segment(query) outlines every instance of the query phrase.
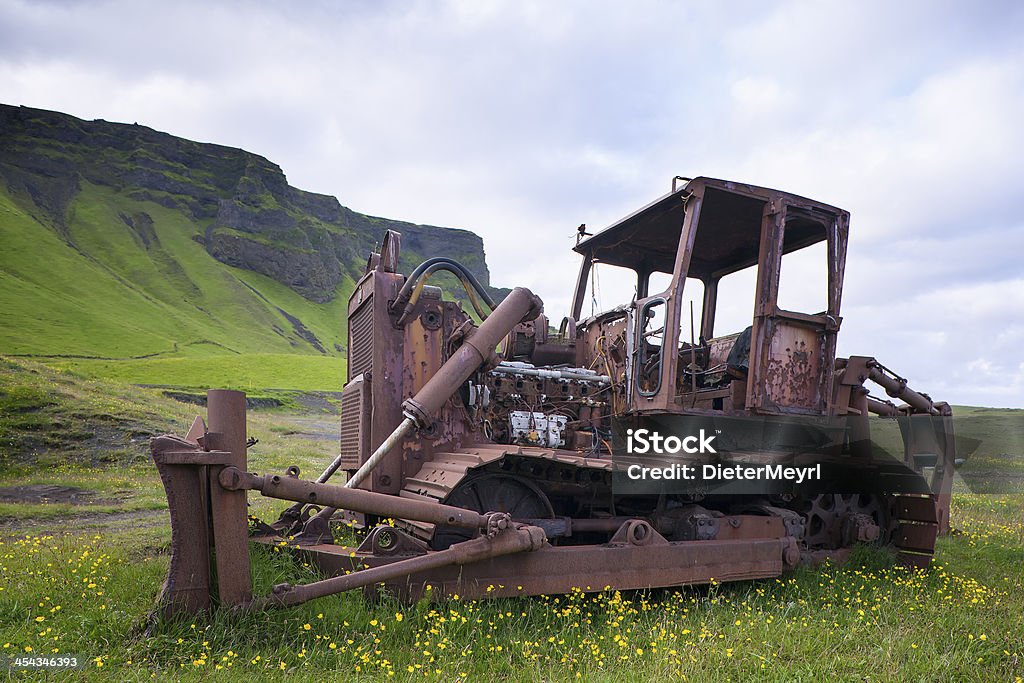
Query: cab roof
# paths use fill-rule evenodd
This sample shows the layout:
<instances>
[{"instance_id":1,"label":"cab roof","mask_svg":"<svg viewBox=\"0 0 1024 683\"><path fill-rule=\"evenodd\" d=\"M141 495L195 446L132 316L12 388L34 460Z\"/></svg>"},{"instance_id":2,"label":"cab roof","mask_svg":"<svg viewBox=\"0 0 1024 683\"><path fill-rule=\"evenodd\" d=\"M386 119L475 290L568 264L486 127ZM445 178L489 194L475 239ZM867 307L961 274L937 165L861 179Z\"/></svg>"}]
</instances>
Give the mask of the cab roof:
<instances>
[{"instance_id":1,"label":"cab roof","mask_svg":"<svg viewBox=\"0 0 1024 683\"><path fill-rule=\"evenodd\" d=\"M845 211L829 205L786 192L724 180L698 177L623 218L574 247L575 251L598 262L627 267L637 271L672 273L683 222L686 203L692 196L702 197L699 219L688 276L708 279L748 267L758 262L761 223L766 204L774 200L777 206L786 205L787 215L783 252L787 253L826 239L826 232Z\"/></svg>"}]
</instances>

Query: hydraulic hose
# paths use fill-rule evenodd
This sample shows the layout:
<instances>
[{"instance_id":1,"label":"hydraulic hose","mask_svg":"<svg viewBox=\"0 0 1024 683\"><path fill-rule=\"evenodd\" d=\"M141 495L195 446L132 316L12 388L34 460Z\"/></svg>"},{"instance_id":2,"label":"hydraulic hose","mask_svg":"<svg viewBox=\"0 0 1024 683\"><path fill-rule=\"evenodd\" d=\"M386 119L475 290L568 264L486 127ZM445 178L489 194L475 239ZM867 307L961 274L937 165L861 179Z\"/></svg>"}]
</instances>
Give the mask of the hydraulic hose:
<instances>
[{"instance_id":1,"label":"hydraulic hose","mask_svg":"<svg viewBox=\"0 0 1024 683\"><path fill-rule=\"evenodd\" d=\"M397 296L392 306L392 311L405 306L398 323L403 323L406 317L415 305L424 285L431 275L439 270L446 270L456 275L470 297L470 301L479 316L484 319L488 316L482 308L477 297L493 311L495 307L494 301L469 270L458 262L446 257L434 257L423 262L410 274Z\"/></svg>"}]
</instances>

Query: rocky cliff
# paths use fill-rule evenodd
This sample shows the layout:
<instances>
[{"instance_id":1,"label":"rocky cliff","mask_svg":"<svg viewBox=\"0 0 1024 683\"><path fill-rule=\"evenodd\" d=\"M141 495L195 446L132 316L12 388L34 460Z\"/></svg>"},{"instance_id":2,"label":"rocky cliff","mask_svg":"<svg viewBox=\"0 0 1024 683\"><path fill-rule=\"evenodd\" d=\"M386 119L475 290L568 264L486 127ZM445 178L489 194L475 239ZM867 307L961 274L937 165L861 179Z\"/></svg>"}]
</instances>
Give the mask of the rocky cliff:
<instances>
[{"instance_id":1,"label":"rocky cliff","mask_svg":"<svg viewBox=\"0 0 1024 683\"><path fill-rule=\"evenodd\" d=\"M281 169L269 160L244 150L186 140L139 125L80 120L66 114L23 107L0 105L0 184L6 184L9 194L31 215L58 233L67 244L76 247L70 226L75 200L85 182L141 202L152 202L181 213L198 228L193 236L216 261L271 277L314 302L323 303L335 296L344 277L359 278L367 255L388 228L403 233L403 263L409 267L427 257L445 254L465 264L485 286L490 286L481 237L465 230L413 224L363 215L341 205L335 197L306 192L290 186ZM149 216L143 212L121 218L144 241Z\"/></svg>"}]
</instances>

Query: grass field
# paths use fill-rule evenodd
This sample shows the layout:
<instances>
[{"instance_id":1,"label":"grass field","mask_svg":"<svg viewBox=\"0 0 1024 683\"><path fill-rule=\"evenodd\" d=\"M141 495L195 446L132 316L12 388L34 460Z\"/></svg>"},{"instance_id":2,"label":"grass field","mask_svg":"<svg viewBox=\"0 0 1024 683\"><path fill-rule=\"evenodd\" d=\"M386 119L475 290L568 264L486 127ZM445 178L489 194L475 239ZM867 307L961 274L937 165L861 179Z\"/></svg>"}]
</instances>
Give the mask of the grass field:
<instances>
[{"instance_id":1,"label":"grass field","mask_svg":"<svg viewBox=\"0 0 1024 683\"><path fill-rule=\"evenodd\" d=\"M75 359L43 358L39 360L51 366L91 378L182 387L196 387L213 386L250 392L270 388L306 391L339 391L345 380L345 359L333 356L286 354L188 356L123 360Z\"/></svg>"},{"instance_id":2,"label":"grass field","mask_svg":"<svg viewBox=\"0 0 1024 683\"><path fill-rule=\"evenodd\" d=\"M863 681L944 680L1018 681L1024 671L1024 495L956 493L952 517L955 533L939 540L934 568L924 573L895 566L882 550L863 549L849 565L795 571L777 580L717 585L705 588L436 603L365 602L360 594L337 595L291 609L249 615L220 612L205 617L157 623L149 636L144 631L168 563L169 532L160 480L144 455L147 435L164 431L184 432L198 407L170 400L159 389L132 387L20 360L0 363L0 491L29 491L42 485L83 492L78 499L59 502L7 501L0 505L0 656L76 654L87 660L77 675L86 679L270 679L298 676L300 680L600 680L852 680ZM250 469L267 473L295 463L312 476L334 455L336 419L332 411L250 410L249 433L261 440L250 452ZM317 577L286 552L254 546L252 553L256 591L283 581L306 582ZM998 422L976 457L1009 453L1022 411L972 413ZM272 519L283 504L253 496L253 514Z\"/></svg>"},{"instance_id":3,"label":"grass field","mask_svg":"<svg viewBox=\"0 0 1024 683\"><path fill-rule=\"evenodd\" d=\"M70 207L64 234L40 222L0 188L0 298L4 303L4 325L0 326L0 348L7 354L59 362L64 367L92 377L110 377L136 383L198 386L221 385L338 390L342 369L342 349L346 342L346 305L354 282L344 277L333 299L323 304L314 303L273 279L213 260L199 241L207 225L194 222L181 212L84 182ZM152 220L152 234L143 241L124 223L124 217L143 213Z\"/></svg>"}]
</instances>

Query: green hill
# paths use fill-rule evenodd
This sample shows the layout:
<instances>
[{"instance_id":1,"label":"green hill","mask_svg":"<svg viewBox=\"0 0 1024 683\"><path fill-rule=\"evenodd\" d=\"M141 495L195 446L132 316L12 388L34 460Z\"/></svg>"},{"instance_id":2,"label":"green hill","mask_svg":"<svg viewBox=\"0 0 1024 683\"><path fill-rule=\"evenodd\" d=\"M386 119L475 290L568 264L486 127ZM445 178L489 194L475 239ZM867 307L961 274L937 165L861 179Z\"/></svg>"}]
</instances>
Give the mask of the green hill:
<instances>
[{"instance_id":1,"label":"green hill","mask_svg":"<svg viewBox=\"0 0 1024 683\"><path fill-rule=\"evenodd\" d=\"M371 250L389 227L403 234L403 265L408 269L425 258L442 253L462 261L486 285L490 282L480 237L468 231L410 224L362 215L344 207L333 197L305 192L289 186L280 168L263 158L242 150L185 140L141 126L82 120L60 113L0 105L0 335L0 353L41 358L85 373L158 384L335 389L341 387L346 339L345 310L347 298Z\"/></svg>"}]
</instances>

